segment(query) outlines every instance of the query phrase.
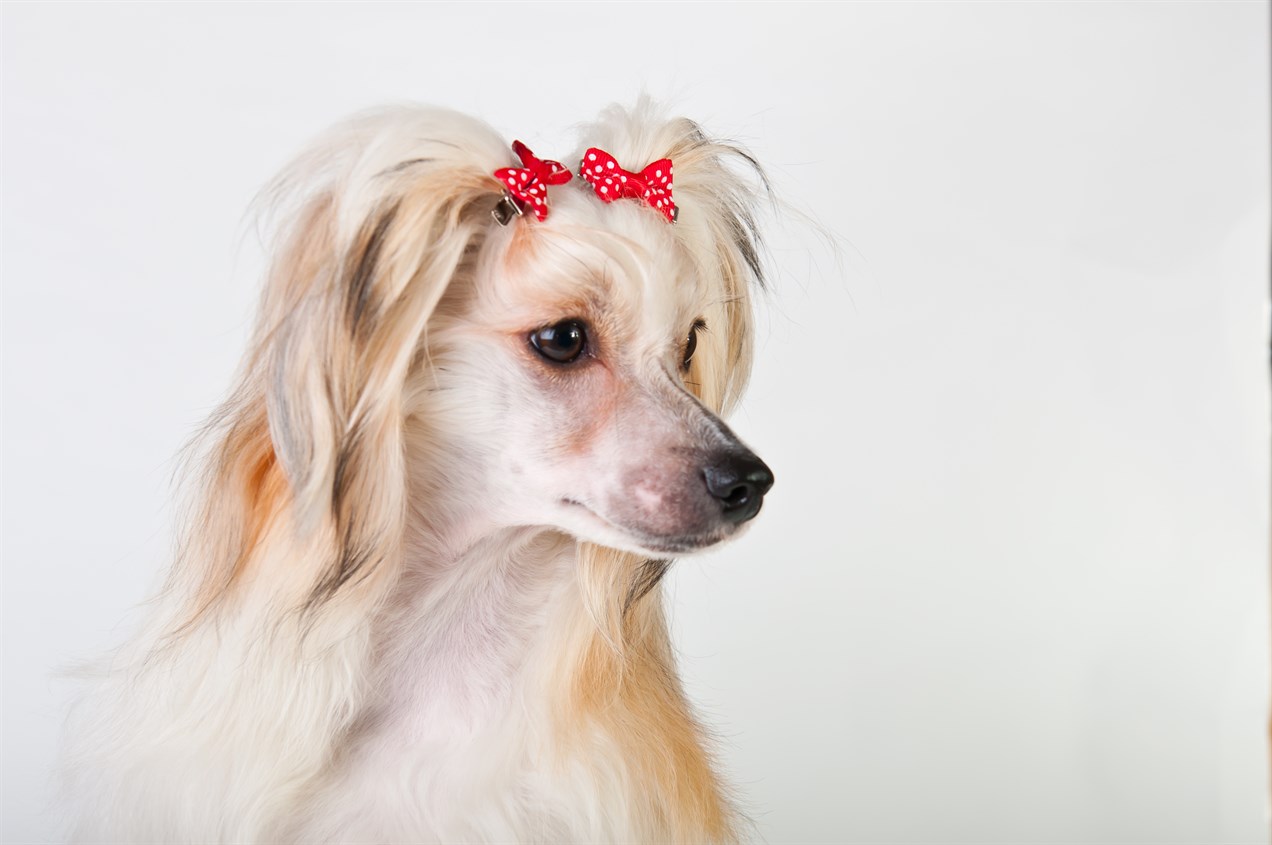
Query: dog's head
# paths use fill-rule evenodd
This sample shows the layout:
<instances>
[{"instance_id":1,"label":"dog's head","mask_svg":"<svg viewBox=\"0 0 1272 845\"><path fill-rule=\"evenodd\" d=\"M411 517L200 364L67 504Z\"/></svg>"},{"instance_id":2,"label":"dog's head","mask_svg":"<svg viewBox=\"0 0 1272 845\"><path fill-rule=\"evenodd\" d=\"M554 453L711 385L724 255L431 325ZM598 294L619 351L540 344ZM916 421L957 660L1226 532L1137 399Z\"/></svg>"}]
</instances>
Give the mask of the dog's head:
<instances>
[{"instance_id":1,"label":"dog's head","mask_svg":"<svg viewBox=\"0 0 1272 845\"><path fill-rule=\"evenodd\" d=\"M540 223L526 217L490 231L469 277L452 283L430 328L429 367L416 370L411 379L427 396L441 392L451 451L478 462L483 503L510 524L551 524L594 542L641 553L680 553L709 546L733 534L756 513L773 479L768 469L701 400L704 379L716 380L736 365L741 349L738 291L722 285L720 266L686 244L709 230L689 222L706 209L692 201L693 179L681 176L681 222L674 225L642 202L602 203L584 184L553 189L551 217Z\"/></svg>"},{"instance_id":2,"label":"dog's head","mask_svg":"<svg viewBox=\"0 0 1272 845\"><path fill-rule=\"evenodd\" d=\"M630 168L668 157L675 166L676 223L641 201L603 202L582 179L549 189L550 216L542 221L526 213L502 226L491 214L504 195L493 170L516 163L506 142L482 123L446 111L400 110L367 116L340 129L299 161L280 184L295 218L266 292L258 356L266 372L269 431L303 520L330 520L346 551L327 581L333 590L374 558L405 514L437 512L475 532L503 526L548 525L604 546L656 556L702 549L732 536L757 513L773 479L769 470L719 418L744 385L750 362L750 287L760 281L751 183L741 170L754 164L737 149L711 141L690 121L654 119L647 107L631 112L612 110L585 132L585 146L601 145Z\"/></svg>"}]
</instances>

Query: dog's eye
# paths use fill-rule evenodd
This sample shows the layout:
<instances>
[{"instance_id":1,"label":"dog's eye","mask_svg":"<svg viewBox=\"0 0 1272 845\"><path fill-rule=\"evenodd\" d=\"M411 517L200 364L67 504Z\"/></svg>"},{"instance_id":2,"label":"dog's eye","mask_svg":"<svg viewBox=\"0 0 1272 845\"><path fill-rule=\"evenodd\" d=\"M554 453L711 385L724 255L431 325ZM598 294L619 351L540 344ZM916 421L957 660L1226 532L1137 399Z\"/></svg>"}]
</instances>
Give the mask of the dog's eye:
<instances>
[{"instance_id":1,"label":"dog's eye","mask_svg":"<svg viewBox=\"0 0 1272 845\"><path fill-rule=\"evenodd\" d=\"M559 323L538 329L530 335L530 343L541 356L558 363L571 363L580 357L586 345L586 332L583 324L577 320L566 320Z\"/></svg>"},{"instance_id":2,"label":"dog's eye","mask_svg":"<svg viewBox=\"0 0 1272 845\"><path fill-rule=\"evenodd\" d=\"M697 336L699 331L706 329L706 324L704 320L698 319L693 324L687 338L682 364L682 370L687 371L689 368L697 346Z\"/></svg>"}]
</instances>

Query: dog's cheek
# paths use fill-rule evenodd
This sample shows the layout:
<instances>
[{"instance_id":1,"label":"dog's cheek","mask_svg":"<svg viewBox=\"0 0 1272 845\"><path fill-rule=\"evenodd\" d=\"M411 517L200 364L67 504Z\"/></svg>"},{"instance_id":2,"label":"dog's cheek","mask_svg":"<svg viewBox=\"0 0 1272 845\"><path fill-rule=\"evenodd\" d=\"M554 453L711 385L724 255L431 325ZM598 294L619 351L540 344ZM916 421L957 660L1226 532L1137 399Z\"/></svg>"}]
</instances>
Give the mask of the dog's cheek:
<instances>
[{"instance_id":1,"label":"dog's cheek","mask_svg":"<svg viewBox=\"0 0 1272 845\"><path fill-rule=\"evenodd\" d=\"M576 368L554 367L523 353L519 343L511 343L494 355L482 354L482 364L470 375L486 383L477 402L483 409L470 408L466 414L483 418L482 436L465 438L464 450L473 460L484 451L493 460L486 483L501 486L507 495L505 500L518 510L541 515L565 498L585 499L593 462L590 456L595 440L612 418L613 402L609 395L611 381L603 367L595 364Z\"/></svg>"},{"instance_id":2,"label":"dog's cheek","mask_svg":"<svg viewBox=\"0 0 1272 845\"><path fill-rule=\"evenodd\" d=\"M546 452L546 456L555 462L571 464L587 461L603 446L608 434L623 424L620 415L621 386L608 368L598 363L591 363L578 367L549 373L540 380L543 412L536 422L536 440Z\"/></svg>"}]
</instances>

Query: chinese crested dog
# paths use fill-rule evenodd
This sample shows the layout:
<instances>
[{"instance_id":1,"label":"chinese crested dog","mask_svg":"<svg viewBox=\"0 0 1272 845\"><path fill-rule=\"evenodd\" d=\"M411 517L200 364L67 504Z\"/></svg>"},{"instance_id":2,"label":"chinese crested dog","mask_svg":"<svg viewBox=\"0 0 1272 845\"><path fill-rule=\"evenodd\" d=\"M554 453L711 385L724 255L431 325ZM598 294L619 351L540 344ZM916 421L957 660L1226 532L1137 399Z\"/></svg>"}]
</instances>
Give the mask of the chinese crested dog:
<instances>
[{"instance_id":1,"label":"chinese crested dog","mask_svg":"<svg viewBox=\"0 0 1272 845\"><path fill-rule=\"evenodd\" d=\"M231 396L205 428L171 575L149 622L75 710L67 765L79 840L175 842L730 842L745 834L678 680L659 583L673 558L734 538L759 510L772 474L720 418L739 397L750 367L752 288L762 283L754 211L766 188L752 158L683 119L664 119L644 105L604 112L566 165L540 157L476 120L443 109L397 108L363 115L333 130L294 162L266 193L276 232L255 333Z\"/></svg>"}]
</instances>

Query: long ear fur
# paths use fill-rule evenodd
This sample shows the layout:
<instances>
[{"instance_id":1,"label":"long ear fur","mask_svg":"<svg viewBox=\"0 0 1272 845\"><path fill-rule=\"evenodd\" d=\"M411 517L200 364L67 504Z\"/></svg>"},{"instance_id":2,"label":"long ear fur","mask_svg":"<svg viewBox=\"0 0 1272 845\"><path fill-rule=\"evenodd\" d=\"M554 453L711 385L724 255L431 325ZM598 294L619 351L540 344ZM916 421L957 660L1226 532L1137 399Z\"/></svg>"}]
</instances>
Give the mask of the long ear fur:
<instances>
[{"instance_id":1,"label":"long ear fur","mask_svg":"<svg viewBox=\"0 0 1272 845\"><path fill-rule=\"evenodd\" d=\"M449 284L470 271L501 189L490 173L509 159L506 145L494 131L479 122L451 112L415 109L370 112L336 129L296 160L264 195L264 201L282 223L275 238L278 248L264 291L254 343L234 395L216 417L208 433L213 442L195 538L207 538L202 546L187 545L181 565L195 581L196 613L206 609L268 556L267 545L292 546L285 571L250 573L287 605L315 609L356 584L373 582L397 555L405 509L402 402L406 374L422 349L428 319Z\"/></svg>"}]
</instances>

